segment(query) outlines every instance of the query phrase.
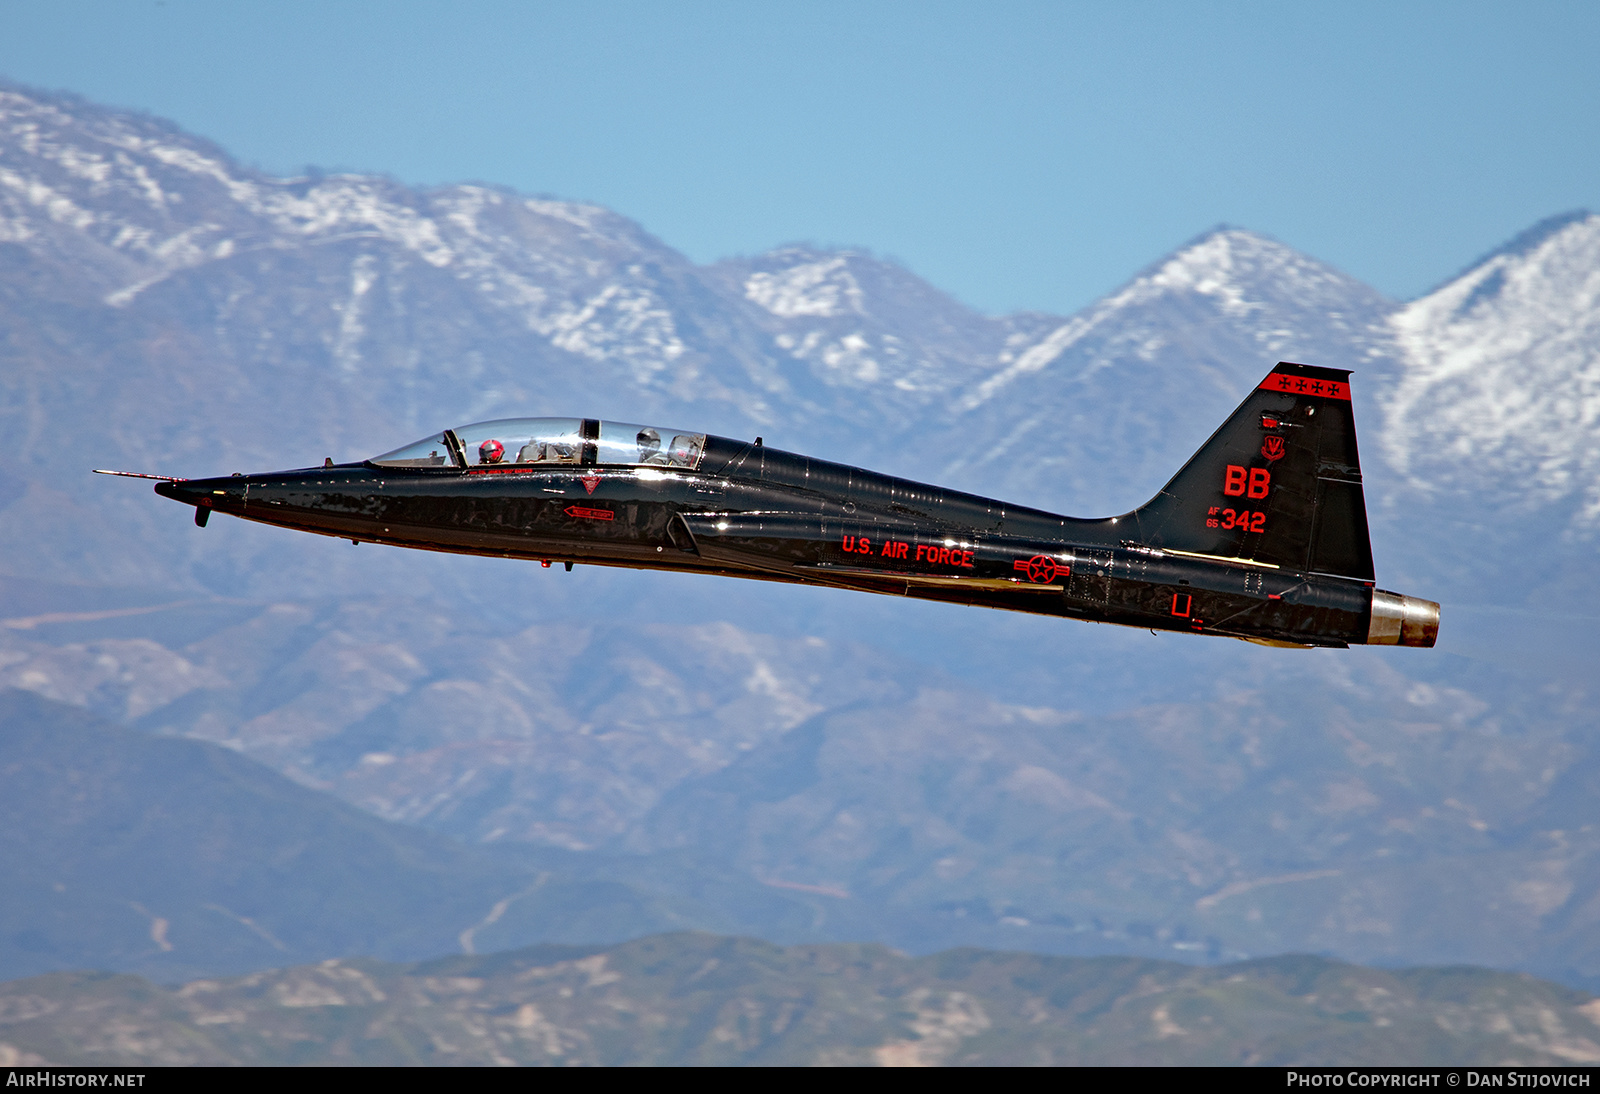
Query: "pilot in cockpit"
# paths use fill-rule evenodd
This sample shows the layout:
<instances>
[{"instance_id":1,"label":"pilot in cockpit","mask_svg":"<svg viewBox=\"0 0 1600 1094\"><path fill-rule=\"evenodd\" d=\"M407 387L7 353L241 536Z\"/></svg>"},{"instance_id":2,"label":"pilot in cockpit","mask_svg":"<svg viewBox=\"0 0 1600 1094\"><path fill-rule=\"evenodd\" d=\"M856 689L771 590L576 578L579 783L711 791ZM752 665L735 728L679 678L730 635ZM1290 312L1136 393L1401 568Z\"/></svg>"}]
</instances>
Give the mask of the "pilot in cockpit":
<instances>
[{"instance_id":1,"label":"pilot in cockpit","mask_svg":"<svg viewBox=\"0 0 1600 1094\"><path fill-rule=\"evenodd\" d=\"M497 464L502 461L505 449L502 443L494 439L487 439L479 447L480 464Z\"/></svg>"},{"instance_id":2,"label":"pilot in cockpit","mask_svg":"<svg viewBox=\"0 0 1600 1094\"><path fill-rule=\"evenodd\" d=\"M702 448L702 438L691 435L679 435L674 438L669 450L668 460L674 465L693 468L698 466Z\"/></svg>"},{"instance_id":3,"label":"pilot in cockpit","mask_svg":"<svg viewBox=\"0 0 1600 1094\"><path fill-rule=\"evenodd\" d=\"M534 438L519 450L516 462L521 463L579 463L579 450L576 445Z\"/></svg>"},{"instance_id":4,"label":"pilot in cockpit","mask_svg":"<svg viewBox=\"0 0 1600 1094\"><path fill-rule=\"evenodd\" d=\"M654 428L644 427L639 432L636 439L640 454L639 463L646 465L664 465L670 462L667 456L661 452L661 442L660 435Z\"/></svg>"}]
</instances>

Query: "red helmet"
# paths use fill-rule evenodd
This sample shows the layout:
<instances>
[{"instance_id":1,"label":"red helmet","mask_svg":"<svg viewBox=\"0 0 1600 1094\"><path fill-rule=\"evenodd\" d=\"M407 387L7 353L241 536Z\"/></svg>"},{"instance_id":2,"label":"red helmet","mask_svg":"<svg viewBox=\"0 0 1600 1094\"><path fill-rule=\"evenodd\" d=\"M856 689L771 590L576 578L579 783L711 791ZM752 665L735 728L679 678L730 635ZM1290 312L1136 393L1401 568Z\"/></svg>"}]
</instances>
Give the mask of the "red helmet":
<instances>
[{"instance_id":1,"label":"red helmet","mask_svg":"<svg viewBox=\"0 0 1600 1094\"><path fill-rule=\"evenodd\" d=\"M479 447L480 463L489 464L499 463L503 459L504 447L498 440L490 439L483 442Z\"/></svg>"}]
</instances>

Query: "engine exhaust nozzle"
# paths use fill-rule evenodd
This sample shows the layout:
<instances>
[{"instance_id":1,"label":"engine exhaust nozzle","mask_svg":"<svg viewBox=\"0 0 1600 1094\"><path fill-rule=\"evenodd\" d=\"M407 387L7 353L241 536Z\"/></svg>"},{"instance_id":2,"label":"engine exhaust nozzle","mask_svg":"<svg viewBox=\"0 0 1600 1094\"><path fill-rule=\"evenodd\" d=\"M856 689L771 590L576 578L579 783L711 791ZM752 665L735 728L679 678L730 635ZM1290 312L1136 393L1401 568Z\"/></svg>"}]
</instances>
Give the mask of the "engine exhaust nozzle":
<instances>
[{"instance_id":1,"label":"engine exhaust nozzle","mask_svg":"<svg viewBox=\"0 0 1600 1094\"><path fill-rule=\"evenodd\" d=\"M1371 617L1367 644L1432 647L1436 644L1441 607L1438 603L1375 589L1373 594Z\"/></svg>"}]
</instances>

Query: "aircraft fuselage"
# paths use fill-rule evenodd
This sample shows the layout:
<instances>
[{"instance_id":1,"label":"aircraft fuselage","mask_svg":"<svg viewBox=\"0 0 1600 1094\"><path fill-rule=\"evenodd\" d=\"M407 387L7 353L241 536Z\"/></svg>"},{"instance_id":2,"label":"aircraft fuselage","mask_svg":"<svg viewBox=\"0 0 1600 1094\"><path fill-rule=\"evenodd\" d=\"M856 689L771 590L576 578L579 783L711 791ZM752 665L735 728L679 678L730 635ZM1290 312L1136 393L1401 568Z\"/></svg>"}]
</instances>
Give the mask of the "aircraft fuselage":
<instances>
[{"instance_id":1,"label":"aircraft fuselage","mask_svg":"<svg viewBox=\"0 0 1600 1094\"><path fill-rule=\"evenodd\" d=\"M1437 627L1437 605L1430 625L1414 600L1376 591L1372 581L1150 544L1136 515L1090 520L1070 518L711 435L695 468L513 464L493 466L387 467L369 462L246 476L162 482L157 492L197 506L197 522L212 511L273 525L361 542L518 559L684 571L842 588L1172 631L1224 635L1271 643L1332 646L1377 642L1430 646ZM1242 495L1227 516L1248 531L1249 500Z\"/></svg>"}]
</instances>

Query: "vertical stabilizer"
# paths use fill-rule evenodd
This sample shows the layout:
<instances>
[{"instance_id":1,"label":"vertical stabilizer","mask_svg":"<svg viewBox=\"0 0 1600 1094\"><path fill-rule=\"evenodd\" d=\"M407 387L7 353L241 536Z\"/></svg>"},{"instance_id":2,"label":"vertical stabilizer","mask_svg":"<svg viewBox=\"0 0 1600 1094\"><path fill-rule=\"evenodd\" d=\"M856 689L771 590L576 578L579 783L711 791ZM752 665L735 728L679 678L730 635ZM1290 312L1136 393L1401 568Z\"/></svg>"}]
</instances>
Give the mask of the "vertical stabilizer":
<instances>
[{"instance_id":1,"label":"vertical stabilizer","mask_svg":"<svg viewBox=\"0 0 1600 1094\"><path fill-rule=\"evenodd\" d=\"M1347 370L1280 362L1155 498L1133 513L1144 544L1169 550L1254 561L1278 567L1373 581L1374 573Z\"/></svg>"}]
</instances>

